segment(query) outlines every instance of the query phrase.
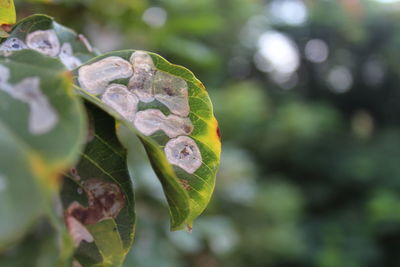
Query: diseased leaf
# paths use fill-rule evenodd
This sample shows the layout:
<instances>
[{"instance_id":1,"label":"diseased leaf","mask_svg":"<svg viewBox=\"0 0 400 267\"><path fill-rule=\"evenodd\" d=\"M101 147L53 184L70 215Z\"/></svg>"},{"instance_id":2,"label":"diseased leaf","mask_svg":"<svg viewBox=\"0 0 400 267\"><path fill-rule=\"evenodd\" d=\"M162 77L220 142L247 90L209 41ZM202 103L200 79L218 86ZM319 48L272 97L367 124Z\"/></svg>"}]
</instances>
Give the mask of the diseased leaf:
<instances>
[{"instance_id":1,"label":"diseased leaf","mask_svg":"<svg viewBox=\"0 0 400 267\"><path fill-rule=\"evenodd\" d=\"M64 67L58 60L46 57L39 53L29 50L16 52L8 57L0 56L0 199L0 250L16 239L21 237L32 223L49 208L51 197L59 190L60 174L74 164L78 157L81 150L86 126L81 101L73 94L70 74L66 72Z\"/></svg>"},{"instance_id":2,"label":"diseased leaf","mask_svg":"<svg viewBox=\"0 0 400 267\"><path fill-rule=\"evenodd\" d=\"M171 64L158 55L141 51L125 50L106 54L95 58L74 71L78 91L89 101L97 105L117 119L123 121L124 125L139 137L144 145L154 169L160 179L170 207L171 221L172 230L182 229L186 226L190 228L194 219L205 209L211 197L215 183L215 178L220 159L220 144L217 122L214 117L211 103L207 93L201 82L195 78L193 74L185 68Z\"/></svg>"},{"instance_id":3,"label":"diseased leaf","mask_svg":"<svg viewBox=\"0 0 400 267\"><path fill-rule=\"evenodd\" d=\"M75 258L84 266L91 266L97 264L104 266L116 266L120 265L129 251L133 241L135 221L134 206L134 198L132 185L127 168L125 149L120 144L115 133L115 120L110 116L93 105L87 105L89 123L88 142L79 162L66 176L62 192L63 205L65 209L65 222L77 248Z\"/></svg>"},{"instance_id":4,"label":"diseased leaf","mask_svg":"<svg viewBox=\"0 0 400 267\"><path fill-rule=\"evenodd\" d=\"M50 17L43 15L33 15L22 20L13 26L8 38L5 39L0 45L0 51L8 52L26 49L32 49L48 56L59 58L66 68L72 70L93 57L97 55L96 53L88 41L82 34L78 34L71 30L57 23Z\"/></svg>"},{"instance_id":5,"label":"diseased leaf","mask_svg":"<svg viewBox=\"0 0 400 267\"><path fill-rule=\"evenodd\" d=\"M3 25L7 25L14 24L16 21L16 13L15 9L14 2L13 0L0 0L0 26Z\"/></svg>"}]
</instances>

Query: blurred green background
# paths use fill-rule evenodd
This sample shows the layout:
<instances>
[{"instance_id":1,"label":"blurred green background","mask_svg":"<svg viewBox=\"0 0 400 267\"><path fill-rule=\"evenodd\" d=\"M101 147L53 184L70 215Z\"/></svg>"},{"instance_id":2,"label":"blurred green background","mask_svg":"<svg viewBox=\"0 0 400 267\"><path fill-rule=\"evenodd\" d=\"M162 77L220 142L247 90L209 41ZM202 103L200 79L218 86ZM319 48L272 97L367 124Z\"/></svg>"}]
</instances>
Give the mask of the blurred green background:
<instances>
[{"instance_id":1,"label":"blurred green background","mask_svg":"<svg viewBox=\"0 0 400 267\"><path fill-rule=\"evenodd\" d=\"M103 52L127 48L142 49L156 52L174 63L189 67L207 87L212 99L223 137L223 154L215 193L208 209L195 223L193 232L169 232L168 213L161 188L150 167L138 154L134 156L132 165L137 203L137 233L132 252L128 256L125 266L156 267L182 266L207 267L227 266L328 267L400 266L400 2L371 0L109 0L21 1L16 1L19 18L35 13L47 13L65 25L85 34Z\"/></svg>"}]
</instances>

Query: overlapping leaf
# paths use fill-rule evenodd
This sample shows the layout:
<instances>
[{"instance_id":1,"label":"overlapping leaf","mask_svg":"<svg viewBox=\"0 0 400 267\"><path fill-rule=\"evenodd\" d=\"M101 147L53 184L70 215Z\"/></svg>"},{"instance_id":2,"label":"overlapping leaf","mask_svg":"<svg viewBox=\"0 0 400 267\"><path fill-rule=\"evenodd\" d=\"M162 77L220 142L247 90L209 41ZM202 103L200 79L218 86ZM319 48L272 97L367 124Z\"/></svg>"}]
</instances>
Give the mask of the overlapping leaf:
<instances>
[{"instance_id":1,"label":"overlapping leaf","mask_svg":"<svg viewBox=\"0 0 400 267\"><path fill-rule=\"evenodd\" d=\"M139 137L144 145L154 169L160 179L170 207L171 221L171 227L174 230L192 226L192 221L206 208L214 189L216 172L219 164L220 154L220 142L217 123L214 117L211 102L203 85L185 68L171 64L156 54L141 51L127 50L107 54L97 57L78 69L74 73L77 84L77 90L89 101L97 105L119 120L123 121L124 125ZM157 90L162 90L161 95L157 95ZM180 147L179 152L173 149Z\"/></svg>"},{"instance_id":2,"label":"overlapping leaf","mask_svg":"<svg viewBox=\"0 0 400 267\"><path fill-rule=\"evenodd\" d=\"M55 230L46 220L40 220L25 237L19 243L0 253L0 266L24 267L28 266L35 267L68 267L72 266L71 252L73 252L72 242L65 242L64 238L69 238L60 232Z\"/></svg>"},{"instance_id":3,"label":"overlapping leaf","mask_svg":"<svg viewBox=\"0 0 400 267\"><path fill-rule=\"evenodd\" d=\"M126 157L125 152L116 139L114 124L114 120L105 113L101 113L97 109L89 108L92 120L91 126L96 125L91 141L87 145L75 170L77 174L70 174L64 185L62 195L66 209L65 220L70 233L75 240L77 246L76 257L85 265L101 264L106 265L119 265L123 260L130 247L133 240L134 226L133 191L126 165ZM59 59L67 69L72 69L96 55L86 38L54 22L52 18L42 15L34 15L23 20L14 26L9 38L5 39L0 45L0 50L7 54L11 53L17 50L34 50L47 56ZM93 182L104 189L117 185L122 198L123 205L122 209L112 216L107 208L94 205L86 207L82 205L97 201L92 192L84 186ZM84 242L79 239L79 230L86 232L94 238L94 242ZM115 195L106 194L98 197L110 202ZM93 217L89 221L76 213L87 213ZM75 202L78 207L69 206ZM87 195L81 196L82 192L86 191ZM80 181L73 180L80 176ZM98 214L107 213L102 217ZM83 190L79 195L78 190Z\"/></svg>"},{"instance_id":4,"label":"overlapping leaf","mask_svg":"<svg viewBox=\"0 0 400 267\"><path fill-rule=\"evenodd\" d=\"M33 15L22 20L13 26L8 38L4 39L0 45L0 51L7 51L7 52L25 49L32 49L48 56L59 58L66 67L68 69L73 69L97 55L96 53L88 41L82 34L78 34L70 29L63 26L55 22L51 17L44 15Z\"/></svg>"},{"instance_id":5,"label":"overlapping leaf","mask_svg":"<svg viewBox=\"0 0 400 267\"><path fill-rule=\"evenodd\" d=\"M84 266L91 266L97 264L104 266L119 266L129 251L133 240L135 221L133 190L126 163L126 151L120 144L115 133L115 120L106 113L91 105L87 105L89 117L89 125L88 142L79 162L66 176L62 194L62 198L65 211L65 221L78 249L75 254L76 259Z\"/></svg>"},{"instance_id":6,"label":"overlapping leaf","mask_svg":"<svg viewBox=\"0 0 400 267\"><path fill-rule=\"evenodd\" d=\"M0 249L22 235L34 220L44 213L50 202L49 197L59 189L59 175L76 161L82 148L85 130L85 122L83 108L80 100L72 92L70 74L66 72L64 67L58 60L44 56L34 51L18 51L9 56L0 56L0 201Z\"/></svg>"}]
</instances>

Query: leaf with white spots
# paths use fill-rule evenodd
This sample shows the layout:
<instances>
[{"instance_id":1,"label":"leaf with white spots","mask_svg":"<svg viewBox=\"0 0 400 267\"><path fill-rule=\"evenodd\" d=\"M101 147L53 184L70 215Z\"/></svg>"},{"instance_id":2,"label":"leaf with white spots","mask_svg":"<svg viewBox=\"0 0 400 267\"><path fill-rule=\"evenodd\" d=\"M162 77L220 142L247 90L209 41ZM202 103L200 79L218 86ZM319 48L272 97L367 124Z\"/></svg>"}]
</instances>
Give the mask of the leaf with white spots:
<instances>
[{"instance_id":1,"label":"leaf with white spots","mask_svg":"<svg viewBox=\"0 0 400 267\"><path fill-rule=\"evenodd\" d=\"M67 69L72 70L93 57L97 55L88 41L83 35L76 33L70 29L63 26L57 23L50 17L43 15L33 15L22 20L14 25L8 37L3 40L0 44L0 50L6 53L26 49L31 49L48 56L58 58L64 65Z\"/></svg>"},{"instance_id":2,"label":"leaf with white spots","mask_svg":"<svg viewBox=\"0 0 400 267\"><path fill-rule=\"evenodd\" d=\"M60 186L60 175L77 161L85 136L85 120L83 107L79 98L73 94L71 75L59 61L31 50L25 50L16 52L8 57L0 56L0 204L0 250L21 237L29 227L39 216L44 215L51 202L51 198L57 193Z\"/></svg>"},{"instance_id":3,"label":"leaf with white spots","mask_svg":"<svg viewBox=\"0 0 400 267\"><path fill-rule=\"evenodd\" d=\"M120 266L133 243L135 221L133 188L127 168L126 152L117 139L114 128L115 121L111 116L89 103L87 107L89 122L89 130L86 147L81 154L81 158L77 165L66 174L63 189L61 194L64 208L64 214L66 225L76 247L75 258L83 266L99 265L104 266Z\"/></svg>"},{"instance_id":4,"label":"leaf with white spots","mask_svg":"<svg viewBox=\"0 0 400 267\"><path fill-rule=\"evenodd\" d=\"M186 227L191 228L193 220L206 208L213 192L216 174L219 165L221 144L219 137L217 122L213 114L211 102L203 85L190 71L184 68L170 63L158 55L142 51L126 50L106 54L92 59L74 72L78 92L88 100L100 107L118 120L133 133L137 135L144 145L152 165L160 180L167 198L170 207L171 221L171 229L176 230Z\"/></svg>"}]
</instances>

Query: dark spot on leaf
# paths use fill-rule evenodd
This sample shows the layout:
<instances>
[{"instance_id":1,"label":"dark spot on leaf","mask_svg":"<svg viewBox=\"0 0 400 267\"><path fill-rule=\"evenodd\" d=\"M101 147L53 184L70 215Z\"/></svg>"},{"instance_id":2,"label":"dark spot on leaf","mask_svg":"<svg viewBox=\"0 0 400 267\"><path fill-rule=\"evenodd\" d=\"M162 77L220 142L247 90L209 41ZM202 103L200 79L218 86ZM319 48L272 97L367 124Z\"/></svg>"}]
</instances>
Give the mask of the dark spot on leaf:
<instances>
[{"instance_id":1,"label":"dark spot on leaf","mask_svg":"<svg viewBox=\"0 0 400 267\"><path fill-rule=\"evenodd\" d=\"M70 215L76 218L78 221L83 222L87 221L89 216L89 212L88 211L85 207L81 206L78 204L80 206L77 206L73 209L71 210Z\"/></svg>"},{"instance_id":2,"label":"dark spot on leaf","mask_svg":"<svg viewBox=\"0 0 400 267\"><path fill-rule=\"evenodd\" d=\"M175 91L170 87L164 87L163 89L168 96L173 96L175 95Z\"/></svg>"},{"instance_id":3,"label":"dark spot on leaf","mask_svg":"<svg viewBox=\"0 0 400 267\"><path fill-rule=\"evenodd\" d=\"M179 179L179 181L182 186L185 190L190 191L192 189L188 181L183 179Z\"/></svg>"},{"instance_id":4,"label":"dark spot on leaf","mask_svg":"<svg viewBox=\"0 0 400 267\"><path fill-rule=\"evenodd\" d=\"M78 173L76 168L71 168L70 171L71 174L75 176L75 175L79 174Z\"/></svg>"},{"instance_id":5,"label":"dark spot on leaf","mask_svg":"<svg viewBox=\"0 0 400 267\"><path fill-rule=\"evenodd\" d=\"M190 125L185 124L183 127L184 131L188 134L190 134L192 130L192 126Z\"/></svg>"},{"instance_id":6,"label":"dark spot on leaf","mask_svg":"<svg viewBox=\"0 0 400 267\"><path fill-rule=\"evenodd\" d=\"M186 146L180 153L181 157L179 158L184 158L188 156L192 153L193 149L193 148Z\"/></svg>"},{"instance_id":7,"label":"dark spot on leaf","mask_svg":"<svg viewBox=\"0 0 400 267\"><path fill-rule=\"evenodd\" d=\"M217 127L216 132L219 139L220 141L221 139L221 135L219 127Z\"/></svg>"},{"instance_id":8,"label":"dark spot on leaf","mask_svg":"<svg viewBox=\"0 0 400 267\"><path fill-rule=\"evenodd\" d=\"M52 44L48 41L50 40L43 40L43 43L50 48L52 48Z\"/></svg>"},{"instance_id":9,"label":"dark spot on leaf","mask_svg":"<svg viewBox=\"0 0 400 267\"><path fill-rule=\"evenodd\" d=\"M125 199L118 185L108 182L96 179L91 179L84 182L83 186L88 198L88 207L83 206L77 202L71 203L65 213L65 217L72 216L84 225L93 224L105 219L112 218L116 218L125 204Z\"/></svg>"},{"instance_id":10,"label":"dark spot on leaf","mask_svg":"<svg viewBox=\"0 0 400 267\"><path fill-rule=\"evenodd\" d=\"M2 24L1 27L5 32L10 32L12 29L12 24Z\"/></svg>"}]
</instances>

